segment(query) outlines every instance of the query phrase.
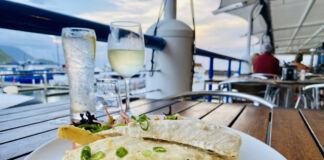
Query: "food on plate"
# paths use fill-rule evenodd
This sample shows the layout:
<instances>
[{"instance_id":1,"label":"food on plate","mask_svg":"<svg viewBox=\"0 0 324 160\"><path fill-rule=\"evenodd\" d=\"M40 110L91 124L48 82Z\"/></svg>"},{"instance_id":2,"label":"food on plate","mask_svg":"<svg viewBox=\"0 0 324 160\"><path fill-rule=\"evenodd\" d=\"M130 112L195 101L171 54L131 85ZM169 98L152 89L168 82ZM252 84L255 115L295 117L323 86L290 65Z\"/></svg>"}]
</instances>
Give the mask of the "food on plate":
<instances>
[{"instance_id":1,"label":"food on plate","mask_svg":"<svg viewBox=\"0 0 324 160\"><path fill-rule=\"evenodd\" d=\"M93 134L90 131L80 128L70 125L66 126L59 127L57 134L58 137L61 138L69 140L78 144L84 145L89 143L94 142L100 139L103 139L104 137L99 135Z\"/></svg>"},{"instance_id":2,"label":"food on plate","mask_svg":"<svg viewBox=\"0 0 324 160\"><path fill-rule=\"evenodd\" d=\"M63 160L72 160L77 159L85 160L138 159L157 159L161 160L168 159L194 160L198 159L223 160L237 160L239 155L239 151L241 143L241 139L239 135L225 128L215 124L201 121L186 120L179 115L157 116L148 116L144 115L138 116L129 116L122 111L120 120L114 120L107 111L108 118L108 122L102 122L95 119L91 122L83 119L83 124L80 124L60 127L58 133L58 137L66 139L79 144L79 147L71 151L67 151ZM87 115L93 118L95 118L91 115Z\"/></svg>"},{"instance_id":3,"label":"food on plate","mask_svg":"<svg viewBox=\"0 0 324 160\"><path fill-rule=\"evenodd\" d=\"M160 140L193 146L201 149L208 150L228 159L238 159L239 151L241 143L241 139L239 135L227 129L217 125L210 123L202 121L182 120L177 121L171 120L162 120L158 121L154 120L149 120L148 123L150 127L146 130L144 130L140 123L130 122L127 126L121 127L116 127L112 129L99 132L95 135L110 137L118 135L129 136L129 137L149 139Z\"/></svg>"},{"instance_id":4,"label":"food on plate","mask_svg":"<svg viewBox=\"0 0 324 160\"><path fill-rule=\"evenodd\" d=\"M116 137L112 137L104 139L99 140L84 147L81 147L71 151L67 151L62 160L77 160L82 159L113 160L117 159L130 160L194 160L224 160L223 158L204 150L193 148L193 147L176 144L158 141L144 140L127 136L120 136Z\"/></svg>"}]
</instances>

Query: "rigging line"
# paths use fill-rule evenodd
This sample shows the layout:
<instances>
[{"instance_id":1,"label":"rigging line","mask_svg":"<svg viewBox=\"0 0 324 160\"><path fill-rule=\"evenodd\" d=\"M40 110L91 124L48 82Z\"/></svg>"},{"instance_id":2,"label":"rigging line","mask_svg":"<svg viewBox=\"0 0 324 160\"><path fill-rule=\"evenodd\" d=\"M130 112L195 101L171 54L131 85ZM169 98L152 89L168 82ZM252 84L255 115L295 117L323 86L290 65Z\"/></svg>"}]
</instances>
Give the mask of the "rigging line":
<instances>
[{"instance_id":1,"label":"rigging line","mask_svg":"<svg viewBox=\"0 0 324 160\"><path fill-rule=\"evenodd\" d=\"M193 0L190 0L191 15L192 17L193 33L192 49L192 65L191 70L192 74L191 81L191 87L193 83L194 67L194 65L195 63L193 55L194 56L196 52L196 46L195 42L196 36L196 27L195 22L194 9L194 5Z\"/></svg>"},{"instance_id":2,"label":"rigging line","mask_svg":"<svg viewBox=\"0 0 324 160\"><path fill-rule=\"evenodd\" d=\"M159 11L159 13L157 21L153 32L153 36L156 36L157 32L158 25L163 14L163 11L166 4L167 0L162 0L161 5ZM154 74L154 61L155 49L152 49L152 51L151 62L150 60L151 64L150 75L152 77Z\"/></svg>"}]
</instances>

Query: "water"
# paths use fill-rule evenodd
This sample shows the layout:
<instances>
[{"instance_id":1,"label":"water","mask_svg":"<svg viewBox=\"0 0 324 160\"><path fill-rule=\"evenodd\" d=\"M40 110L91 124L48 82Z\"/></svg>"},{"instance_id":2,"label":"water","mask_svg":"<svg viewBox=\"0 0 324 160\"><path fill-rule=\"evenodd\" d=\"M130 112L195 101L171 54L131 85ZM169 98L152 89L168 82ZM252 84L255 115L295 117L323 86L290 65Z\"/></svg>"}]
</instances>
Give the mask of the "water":
<instances>
[{"instance_id":1,"label":"water","mask_svg":"<svg viewBox=\"0 0 324 160\"><path fill-rule=\"evenodd\" d=\"M51 96L46 96L44 90L35 90L37 91L33 91L21 92L18 94L22 95L31 96L43 103L57 102L60 101L67 101L69 100L69 96L70 95L66 94ZM49 89L48 92L49 93L57 92L58 91L63 91L61 90L53 89Z\"/></svg>"},{"instance_id":2,"label":"water","mask_svg":"<svg viewBox=\"0 0 324 160\"><path fill-rule=\"evenodd\" d=\"M93 38L86 36L88 37L83 36L83 37L62 37L64 51L65 59L67 63L67 68L69 79L70 96L71 114L73 115L77 115L86 111L94 112L96 111L95 107L94 80L94 47L95 43L93 43ZM75 117L71 117L74 119Z\"/></svg>"}]
</instances>

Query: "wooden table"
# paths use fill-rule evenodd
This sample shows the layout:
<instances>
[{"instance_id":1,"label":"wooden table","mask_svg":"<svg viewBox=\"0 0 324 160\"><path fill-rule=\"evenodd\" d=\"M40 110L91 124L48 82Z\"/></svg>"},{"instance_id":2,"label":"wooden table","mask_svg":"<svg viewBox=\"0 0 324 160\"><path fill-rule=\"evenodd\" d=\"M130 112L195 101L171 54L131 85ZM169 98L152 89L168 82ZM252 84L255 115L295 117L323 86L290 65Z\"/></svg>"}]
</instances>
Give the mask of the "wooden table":
<instances>
[{"instance_id":1,"label":"wooden table","mask_svg":"<svg viewBox=\"0 0 324 160\"><path fill-rule=\"evenodd\" d=\"M268 108L250 106L250 104L223 104L192 101L175 101L139 100L131 103L131 111L136 114L158 114L169 113L173 114L178 113L184 116L196 118L207 121L212 121L244 132L266 143L269 134L271 146L281 153L289 160L323 160L324 128L324 111L306 110L274 109L272 117ZM56 137L57 128L61 125L62 120L68 120L69 110L69 106L68 102L58 102L54 103L50 103L0 110L0 160L11 159L23 159L30 153L41 145ZM106 119L105 112L97 112L98 119ZM119 115L116 110L109 111L115 116Z\"/></svg>"}]
</instances>

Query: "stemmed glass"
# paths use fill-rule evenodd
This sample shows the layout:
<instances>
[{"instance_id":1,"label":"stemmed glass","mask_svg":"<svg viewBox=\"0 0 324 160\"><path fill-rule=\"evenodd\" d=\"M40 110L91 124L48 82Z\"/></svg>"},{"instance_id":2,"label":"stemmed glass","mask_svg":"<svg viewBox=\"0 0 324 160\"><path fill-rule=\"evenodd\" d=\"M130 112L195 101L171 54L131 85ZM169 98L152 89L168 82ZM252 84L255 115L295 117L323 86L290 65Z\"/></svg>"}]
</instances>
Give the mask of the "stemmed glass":
<instances>
[{"instance_id":1,"label":"stemmed glass","mask_svg":"<svg viewBox=\"0 0 324 160\"><path fill-rule=\"evenodd\" d=\"M125 112L129 110L130 105L129 96L129 79L141 70L143 66L144 62L145 55L144 50L144 40L140 23L127 21L115 21L110 24L110 32L108 36L108 58L111 66L113 70L120 74L125 80L126 84L126 103L125 108L122 108Z\"/></svg>"}]
</instances>

